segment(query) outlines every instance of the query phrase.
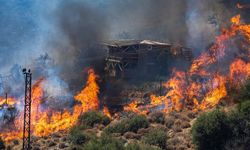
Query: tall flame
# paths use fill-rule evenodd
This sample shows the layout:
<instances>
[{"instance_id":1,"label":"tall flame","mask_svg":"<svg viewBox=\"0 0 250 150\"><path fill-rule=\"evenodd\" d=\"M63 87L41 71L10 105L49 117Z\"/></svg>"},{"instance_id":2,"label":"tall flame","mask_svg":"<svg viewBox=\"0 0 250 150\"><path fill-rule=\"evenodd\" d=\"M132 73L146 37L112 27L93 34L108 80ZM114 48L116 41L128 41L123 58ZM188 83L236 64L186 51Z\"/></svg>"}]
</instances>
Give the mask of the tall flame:
<instances>
[{"instance_id":1,"label":"tall flame","mask_svg":"<svg viewBox=\"0 0 250 150\"><path fill-rule=\"evenodd\" d=\"M99 88L96 82L96 81L98 77L95 73L93 69L90 69L88 72L89 75L87 83L85 88L78 94L74 97L77 101L81 102L82 106L82 111L85 112L91 110L97 110L99 106L98 96L99 92Z\"/></svg>"}]
</instances>

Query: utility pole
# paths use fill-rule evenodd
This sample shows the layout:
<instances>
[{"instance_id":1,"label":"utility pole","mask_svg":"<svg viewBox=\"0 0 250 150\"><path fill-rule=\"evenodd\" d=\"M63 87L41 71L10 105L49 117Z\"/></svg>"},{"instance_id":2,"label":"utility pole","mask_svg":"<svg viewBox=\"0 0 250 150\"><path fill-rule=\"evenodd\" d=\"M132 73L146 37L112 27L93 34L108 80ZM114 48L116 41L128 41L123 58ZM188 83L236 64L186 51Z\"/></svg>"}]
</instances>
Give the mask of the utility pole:
<instances>
[{"instance_id":1,"label":"utility pole","mask_svg":"<svg viewBox=\"0 0 250 150\"><path fill-rule=\"evenodd\" d=\"M23 150L31 150L30 139L30 130L31 114L31 97L32 81L32 74L29 69L28 72L24 67L23 72L23 73L25 77L25 95L24 112L24 118L23 135Z\"/></svg>"},{"instance_id":2,"label":"utility pole","mask_svg":"<svg viewBox=\"0 0 250 150\"><path fill-rule=\"evenodd\" d=\"M8 106L8 97L7 92L5 96L6 99L5 104L6 102L6 106Z\"/></svg>"}]
</instances>

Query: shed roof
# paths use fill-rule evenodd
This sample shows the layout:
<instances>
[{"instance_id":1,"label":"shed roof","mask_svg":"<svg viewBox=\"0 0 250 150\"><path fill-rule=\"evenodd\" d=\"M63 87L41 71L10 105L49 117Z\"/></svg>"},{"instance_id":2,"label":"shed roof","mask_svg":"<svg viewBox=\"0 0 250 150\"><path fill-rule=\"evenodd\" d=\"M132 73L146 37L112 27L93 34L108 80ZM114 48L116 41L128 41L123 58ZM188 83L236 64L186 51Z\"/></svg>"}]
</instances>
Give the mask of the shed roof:
<instances>
[{"instance_id":1,"label":"shed roof","mask_svg":"<svg viewBox=\"0 0 250 150\"><path fill-rule=\"evenodd\" d=\"M159 42L150 40L111 40L113 41L104 42L103 44L107 46L120 47L124 46L137 45L156 45L167 46L171 46L171 44Z\"/></svg>"}]
</instances>

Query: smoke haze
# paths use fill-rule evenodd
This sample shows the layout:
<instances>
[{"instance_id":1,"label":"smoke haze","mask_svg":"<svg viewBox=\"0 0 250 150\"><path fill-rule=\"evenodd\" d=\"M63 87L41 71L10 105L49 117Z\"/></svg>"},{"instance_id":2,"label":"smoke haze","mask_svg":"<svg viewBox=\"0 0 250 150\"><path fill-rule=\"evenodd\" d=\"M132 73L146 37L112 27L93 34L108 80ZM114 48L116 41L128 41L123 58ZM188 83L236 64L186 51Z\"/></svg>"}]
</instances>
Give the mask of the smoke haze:
<instances>
[{"instance_id":1,"label":"smoke haze","mask_svg":"<svg viewBox=\"0 0 250 150\"><path fill-rule=\"evenodd\" d=\"M68 84L70 89L74 89L73 84L77 89L83 79L83 69L88 66L94 66L99 68L102 63L100 59L105 56L105 52L95 44L111 39L122 39L126 38L133 39L149 39L182 44L195 49L198 54L208 46L214 40L214 36L220 32L220 27L226 25L226 20L238 12L234 5L239 1L231 1L226 3L224 0L214 0L210 1L202 0L192 0L188 1L184 0L118 0L73 0L69 1L65 0L56 1L46 0L28 0L24 1L12 0L0 0L0 61L1 65L0 74L6 74L14 64L32 67L33 63L39 56L47 54L54 62L48 67L57 73L51 73L49 77L57 76Z\"/></svg>"}]
</instances>

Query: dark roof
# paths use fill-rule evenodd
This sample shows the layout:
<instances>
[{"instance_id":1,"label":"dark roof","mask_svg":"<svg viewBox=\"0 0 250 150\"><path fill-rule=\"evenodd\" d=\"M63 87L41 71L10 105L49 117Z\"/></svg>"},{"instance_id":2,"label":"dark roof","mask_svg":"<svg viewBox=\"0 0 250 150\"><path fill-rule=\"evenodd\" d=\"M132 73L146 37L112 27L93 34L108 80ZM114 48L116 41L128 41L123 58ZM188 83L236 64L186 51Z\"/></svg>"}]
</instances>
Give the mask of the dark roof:
<instances>
[{"instance_id":1,"label":"dark roof","mask_svg":"<svg viewBox=\"0 0 250 150\"><path fill-rule=\"evenodd\" d=\"M111 40L113 41L104 42L103 44L107 46L120 47L124 46L137 45L158 45L167 46L171 46L171 44L158 42L157 41L145 40Z\"/></svg>"}]
</instances>

